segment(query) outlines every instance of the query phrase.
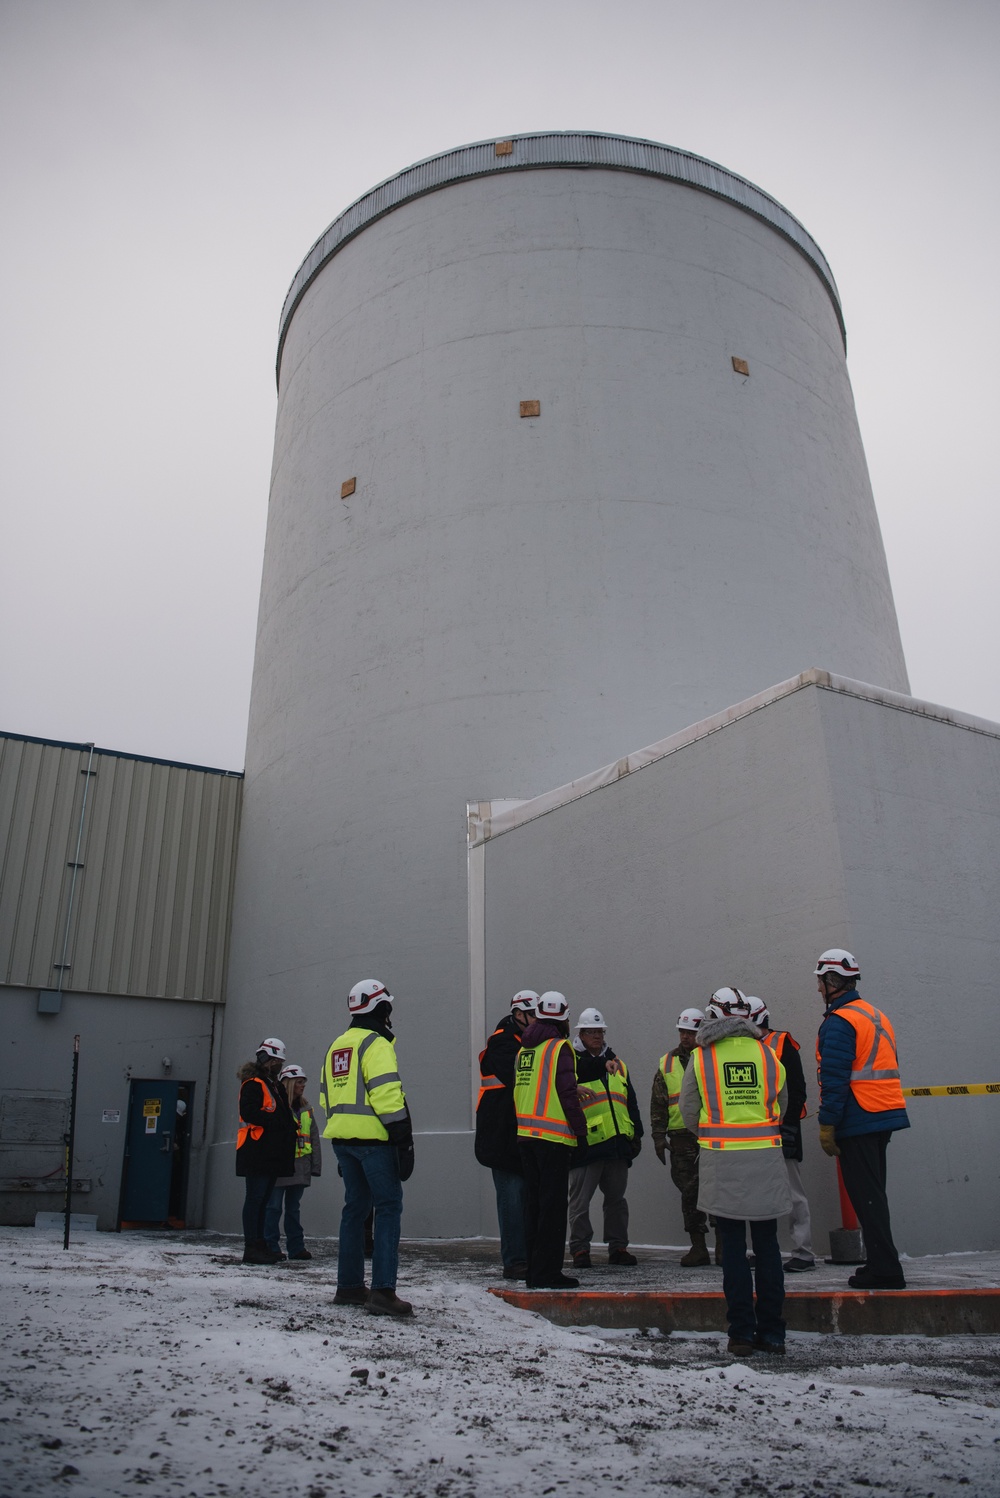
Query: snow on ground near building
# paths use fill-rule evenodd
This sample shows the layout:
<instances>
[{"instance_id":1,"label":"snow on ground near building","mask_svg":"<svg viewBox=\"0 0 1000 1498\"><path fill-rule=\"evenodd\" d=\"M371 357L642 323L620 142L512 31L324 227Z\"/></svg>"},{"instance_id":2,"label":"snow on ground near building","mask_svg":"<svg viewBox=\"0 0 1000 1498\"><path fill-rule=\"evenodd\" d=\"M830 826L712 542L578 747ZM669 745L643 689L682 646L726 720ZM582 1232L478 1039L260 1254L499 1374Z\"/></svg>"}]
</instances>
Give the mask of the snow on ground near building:
<instances>
[{"instance_id":1,"label":"snow on ground near building","mask_svg":"<svg viewBox=\"0 0 1000 1498\"><path fill-rule=\"evenodd\" d=\"M206 1234L77 1234L66 1253L57 1234L0 1228L4 1311L0 1491L6 1497L66 1490L81 1495L170 1495L320 1498L462 1498L467 1495L614 1493L832 1498L879 1490L885 1495L1000 1494L1000 1338L854 1338L792 1335L788 1357L733 1361L716 1335L661 1336L565 1329L499 1302L485 1287L497 1283L493 1245L404 1244L400 1288L418 1312L411 1322L389 1322L358 1309L334 1307L336 1243L312 1243L315 1261L270 1269L240 1266L236 1239ZM639 1277L648 1284L656 1266L649 1260ZM683 1277L660 1251L660 1268Z\"/></svg>"}]
</instances>

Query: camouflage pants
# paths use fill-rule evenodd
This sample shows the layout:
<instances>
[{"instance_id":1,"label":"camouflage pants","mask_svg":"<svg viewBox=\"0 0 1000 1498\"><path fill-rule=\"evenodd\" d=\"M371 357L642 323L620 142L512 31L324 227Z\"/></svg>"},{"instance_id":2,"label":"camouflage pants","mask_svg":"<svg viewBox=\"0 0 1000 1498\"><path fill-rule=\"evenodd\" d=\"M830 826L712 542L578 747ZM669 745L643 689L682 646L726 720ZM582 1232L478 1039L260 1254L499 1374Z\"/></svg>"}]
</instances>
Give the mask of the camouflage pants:
<instances>
[{"instance_id":1,"label":"camouflage pants","mask_svg":"<svg viewBox=\"0 0 1000 1498\"><path fill-rule=\"evenodd\" d=\"M707 1232L708 1222L706 1214L698 1209L699 1169L699 1145L696 1137L687 1130L673 1130L668 1133L667 1139L670 1156L670 1171L672 1180L680 1193L685 1232L703 1234Z\"/></svg>"}]
</instances>

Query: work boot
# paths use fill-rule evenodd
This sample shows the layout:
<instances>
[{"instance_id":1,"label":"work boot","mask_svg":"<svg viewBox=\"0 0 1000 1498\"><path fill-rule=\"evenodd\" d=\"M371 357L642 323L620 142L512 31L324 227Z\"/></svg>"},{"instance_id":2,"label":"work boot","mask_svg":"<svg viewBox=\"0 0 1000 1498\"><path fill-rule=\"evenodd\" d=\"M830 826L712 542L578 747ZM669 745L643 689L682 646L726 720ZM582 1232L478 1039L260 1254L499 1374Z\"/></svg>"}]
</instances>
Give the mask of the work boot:
<instances>
[{"instance_id":1,"label":"work boot","mask_svg":"<svg viewBox=\"0 0 1000 1498\"><path fill-rule=\"evenodd\" d=\"M560 1273L548 1281L529 1281L527 1287L534 1289L574 1289L579 1287L580 1281L574 1277Z\"/></svg>"},{"instance_id":2,"label":"work boot","mask_svg":"<svg viewBox=\"0 0 1000 1498\"><path fill-rule=\"evenodd\" d=\"M371 1290L366 1303L366 1308L371 1314L401 1317L413 1315L412 1305L398 1298L394 1289L381 1288Z\"/></svg>"},{"instance_id":3,"label":"work boot","mask_svg":"<svg viewBox=\"0 0 1000 1498\"><path fill-rule=\"evenodd\" d=\"M294 1260L298 1261L303 1260L310 1260L314 1257L309 1250L303 1248L302 1250L288 1256L290 1260Z\"/></svg>"},{"instance_id":4,"label":"work boot","mask_svg":"<svg viewBox=\"0 0 1000 1498\"><path fill-rule=\"evenodd\" d=\"M592 1263L591 1256L588 1250L582 1250L573 1253L572 1257L573 1267L576 1269L588 1269L592 1267Z\"/></svg>"},{"instance_id":5,"label":"work boot","mask_svg":"<svg viewBox=\"0 0 1000 1498\"><path fill-rule=\"evenodd\" d=\"M736 1338L730 1338L727 1346L727 1350L731 1355L739 1357L745 1357L753 1355L757 1350L752 1343Z\"/></svg>"},{"instance_id":6,"label":"work boot","mask_svg":"<svg viewBox=\"0 0 1000 1498\"><path fill-rule=\"evenodd\" d=\"M368 1291L365 1285L356 1287L342 1288L338 1287L334 1299L334 1305L347 1305L362 1306L366 1304L368 1299Z\"/></svg>"},{"instance_id":7,"label":"work boot","mask_svg":"<svg viewBox=\"0 0 1000 1498\"><path fill-rule=\"evenodd\" d=\"M699 1267L710 1265L711 1261L706 1244L706 1234L692 1231L689 1235L692 1247L679 1261L682 1267Z\"/></svg>"},{"instance_id":8,"label":"work boot","mask_svg":"<svg viewBox=\"0 0 1000 1498\"><path fill-rule=\"evenodd\" d=\"M625 1249L609 1250L608 1259L608 1263L611 1265L630 1267L637 1265L638 1261L636 1257Z\"/></svg>"},{"instance_id":9,"label":"work boot","mask_svg":"<svg viewBox=\"0 0 1000 1498\"><path fill-rule=\"evenodd\" d=\"M271 1251L263 1240L253 1240L246 1243L242 1260L243 1264L270 1266L282 1260L285 1256L280 1253L276 1254Z\"/></svg>"},{"instance_id":10,"label":"work boot","mask_svg":"<svg viewBox=\"0 0 1000 1498\"><path fill-rule=\"evenodd\" d=\"M526 1279L527 1275L527 1264L524 1262L516 1262L504 1267L503 1272L503 1278L506 1280L517 1280L522 1281Z\"/></svg>"}]
</instances>

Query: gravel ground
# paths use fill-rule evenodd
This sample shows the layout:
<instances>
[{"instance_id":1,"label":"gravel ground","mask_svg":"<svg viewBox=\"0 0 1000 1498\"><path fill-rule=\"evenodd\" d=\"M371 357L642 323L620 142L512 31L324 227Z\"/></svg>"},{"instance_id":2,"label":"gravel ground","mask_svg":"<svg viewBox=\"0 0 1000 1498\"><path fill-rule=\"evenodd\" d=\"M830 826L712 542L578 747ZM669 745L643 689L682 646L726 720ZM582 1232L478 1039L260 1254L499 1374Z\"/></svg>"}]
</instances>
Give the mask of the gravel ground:
<instances>
[{"instance_id":1,"label":"gravel ground","mask_svg":"<svg viewBox=\"0 0 1000 1498\"><path fill-rule=\"evenodd\" d=\"M5 1498L64 1489L101 1498L135 1493L256 1498L288 1491L304 1498L463 1498L467 1495L630 1492L842 1498L872 1490L914 1498L1000 1494L1000 1338L857 1338L792 1335L787 1358L735 1363L715 1334L660 1335L558 1327L487 1294L495 1275L495 1244L404 1244L400 1291L415 1303L413 1321L387 1323L360 1310L334 1307L336 1243L313 1242L314 1262L267 1269L240 1266L236 1240L209 1234L79 1234L65 1253L59 1237L29 1229L0 1229L4 1249L0 1493ZM590 1288L717 1287L717 1271L697 1285L664 1250L643 1251L638 1271L593 1270L585 1277ZM998 1256L971 1255L909 1262L910 1282L993 1283ZM846 1271L826 1266L808 1281L843 1283Z\"/></svg>"}]
</instances>

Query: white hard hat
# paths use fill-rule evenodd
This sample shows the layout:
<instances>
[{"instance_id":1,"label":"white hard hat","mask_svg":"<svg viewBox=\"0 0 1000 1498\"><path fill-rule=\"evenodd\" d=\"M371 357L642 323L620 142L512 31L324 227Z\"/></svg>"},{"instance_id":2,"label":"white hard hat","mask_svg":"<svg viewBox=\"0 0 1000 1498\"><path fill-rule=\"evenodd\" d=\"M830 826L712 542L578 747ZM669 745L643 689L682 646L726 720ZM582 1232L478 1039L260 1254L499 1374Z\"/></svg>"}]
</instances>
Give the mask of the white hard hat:
<instances>
[{"instance_id":1,"label":"white hard hat","mask_svg":"<svg viewBox=\"0 0 1000 1498\"><path fill-rule=\"evenodd\" d=\"M523 989L515 993L511 1001L511 1010L519 1010L529 1013L533 1013L539 996L534 990Z\"/></svg>"},{"instance_id":2,"label":"white hard hat","mask_svg":"<svg viewBox=\"0 0 1000 1498\"><path fill-rule=\"evenodd\" d=\"M350 1014L362 1014L369 1013L381 1002L394 1003L393 997L384 984L374 979L365 979L354 985L350 991L348 1002Z\"/></svg>"},{"instance_id":3,"label":"white hard hat","mask_svg":"<svg viewBox=\"0 0 1000 1498\"><path fill-rule=\"evenodd\" d=\"M676 1026L678 1030L697 1031L705 1019L705 1014L698 1008L685 1008L679 1016Z\"/></svg>"},{"instance_id":4,"label":"white hard hat","mask_svg":"<svg viewBox=\"0 0 1000 1498\"><path fill-rule=\"evenodd\" d=\"M279 1080L293 1080L297 1079L304 1080L308 1080L304 1071L300 1066L293 1064L289 1064L284 1067L280 1073Z\"/></svg>"},{"instance_id":5,"label":"white hard hat","mask_svg":"<svg viewBox=\"0 0 1000 1498\"><path fill-rule=\"evenodd\" d=\"M555 1021L561 1021L566 1019L569 1013L569 1003L562 993L550 990L543 993L536 1002L534 1011L537 1018Z\"/></svg>"},{"instance_id":6,"label":"white hard hat","mask_svg":"<svg viewBox=\"0 0 1000 1498\"><path fill-rule=\"evenodd\" d=\"M818 977L833 974L846 979L859 979L860 971L857 961L849 951L839 948L832 948L822 953L818 960L814 975Z\"/></svg>"},{"instance_id":7,"label":"white hard hat","mask_svg":"<svg viewBox=\"0 0 1000 1498\"><path fill-rule=\"evenodd\" d=\"M257 1048L257 1055L263 1053L271 1058L284 1060L286 1055L284 1043L280 1039L272 1038L266 1038L261 1042Z\"/></svg>"},{"instance_id":8,"label":"white hard hat","mask_svg":"<svg viewBox=\"0 0 1000 1498\"><path fill-rule=\"evenodd\" d=\"M752 1023L763 1029L769 1028L770 1024L768 1007L761 998L754 996L747 996L747 1002L750 1008L749 1017Z\"/></svg>"},{"instance_id":9,"label":"white hard hat","mask_svg":"<svg viewBox=\"0 0 1000 1498\"><path fill-rule=\"evenodd\" d=\"M575 1028L578 1033L583 1029L598 1029L607 1030L607 1023L598 1009L592 1007L583 1010Z\"/></svg>"},{"instance_id":10,"label":"white hard hat","mask_svg":"<svg viewBox=\"0 0 1000 1498\"><path fill-rule=\"evenodd\" d=\"M712 1019L749 1018L749 1006L745 995L738 988L730 986L721 988L715 991L706 1009L706 1017Z\"/></svg>"},{"instance_id":11,"label":"white hard hat","mask_svg":"<svg viewBox=\"0 0 1000 1498\"><path fill-rule=\"evenodd\" d=\"M176 1115L180 1117L186 1116L187 1108L187 1104L185 1100L179 1098L176 1103Z\"/></svg>"}]
</instances>

